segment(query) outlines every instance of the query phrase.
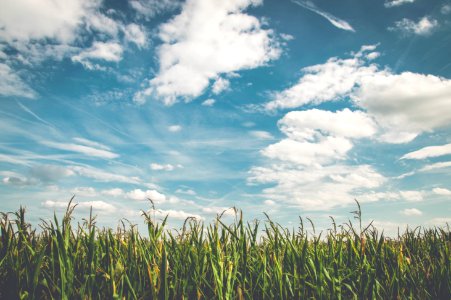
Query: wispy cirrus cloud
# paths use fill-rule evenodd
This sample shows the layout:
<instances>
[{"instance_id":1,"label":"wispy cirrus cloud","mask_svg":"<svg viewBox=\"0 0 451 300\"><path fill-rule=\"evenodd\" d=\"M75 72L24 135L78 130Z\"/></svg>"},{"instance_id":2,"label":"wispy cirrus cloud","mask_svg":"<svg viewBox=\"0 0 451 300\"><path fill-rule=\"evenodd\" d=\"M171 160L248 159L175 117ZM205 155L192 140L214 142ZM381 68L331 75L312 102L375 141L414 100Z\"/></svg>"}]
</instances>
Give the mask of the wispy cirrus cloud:
<instances>
[{"instance_id":1,"label":"wispy cirrus cloud","mask_svg":"<svg viewBox=\"0 0 451 300\"><path fill-rule=\"evenodd\" d=\"M386 3L385 1L384 6L388 8L395 7L410 3L414 3L416 1L414 0L386 0Z\"/></svg>"},{"instance_id":2,"label":"wispy cirrus cloud","mask_svg":"<svg viewBox=\"0 0 451 300\"><path fill-rule=\"evenodd\" d=\"M108 159L113 159L119 157L119 154L114 153L110 151L102 149L98 149L93 147L77 144L67 143L63 143L48 141L41 141L41 144L51 148L67 151L80 153L89 156L94 157L98 157Z\"/></svg>"},{"instance_id":3,"label":"wispy cirrus cloud","mask_svg":"<svg viewBox=\"0 0 451 300\"><path fill-rule=\"evenodd\" d=\"M445 144L447 145L435 146L430 146L408 153L401 157L401 159L412 159L419 160L433 157L437 157L451 154L451 144Z\"/></svg>"},{"instance_id":4,"label":"wispy cirrus cloud","mask_svg":"<svg viewBox=\"0 0 451 300\"><path fill-rule=\"evenodd\" d=\"M355 29L346 21L338 18L329 13L322 10L317 7L314 3L310 1L292 0L292 2L317 14L323 17L329 21L332 25L340 29L348 31L355 32Z\"/></svg>"},{"instance_id":5,"label":"wispy cirrus cloud","mask_svg":"<svg viewBox=\"0 0 451 300\"><path fill-rule=\"evenodd\" d=\"M96 180L100 182L117 182L135 184L142 184L142 180L138 177L131 176L127 176L115 173L110 172L100 169L92 167L86 166L69 166L68 169L72 171L76 174L83 177L90 178Z\"/></svg>"},{"instance_id":6,"label":"wispy cirrus cloud","mask_svg":"<svg viewBox=\"0 0 451 300\"><path fill-rule=\"evenodd\" d=\"M36 98L36 92L26 83L21 78L13 69L6 64L0 62L0 95L9 97L14 96L32 99Z\"/></svg>"}]
</instances>

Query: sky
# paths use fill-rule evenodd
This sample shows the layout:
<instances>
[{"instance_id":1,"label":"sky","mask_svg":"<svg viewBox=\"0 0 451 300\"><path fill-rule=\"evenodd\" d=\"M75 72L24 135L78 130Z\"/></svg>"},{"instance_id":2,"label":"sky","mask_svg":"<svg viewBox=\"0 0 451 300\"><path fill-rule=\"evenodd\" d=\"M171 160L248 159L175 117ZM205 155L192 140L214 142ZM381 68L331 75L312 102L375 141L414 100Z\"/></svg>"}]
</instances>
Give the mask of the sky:
<instances>
[{"instance_id":1,"label":"sky","mask_svg":"<svg viewBox=\"0 0 451 300\"><path fill-rule=\"evenodd\" d=\"M50 0L2 0L0 6L0 212L16 211L21 205L26 207L29 221L35 224L62 213L73 195L77 218L87 217L91 206L100 225L115 227L121 219L142 226L141 211L151 209L149 198L154 201L156 220L168 215L171 226L177 227L189 216L209 223L218 214L231 207L242 209L246 220L264 219L264 211L283 226L297 227L299 216L312 218L319 229L331 227L330 215L339 223L351 219L356 199L362 204L364 220L387 232L396 232L398 227L442 226L451 221L451 2L446 0L291 0L127 0L68 0L63 3ZM227 210L224 217L233 218L233 210Z\"/></svg>"}]
</instances>

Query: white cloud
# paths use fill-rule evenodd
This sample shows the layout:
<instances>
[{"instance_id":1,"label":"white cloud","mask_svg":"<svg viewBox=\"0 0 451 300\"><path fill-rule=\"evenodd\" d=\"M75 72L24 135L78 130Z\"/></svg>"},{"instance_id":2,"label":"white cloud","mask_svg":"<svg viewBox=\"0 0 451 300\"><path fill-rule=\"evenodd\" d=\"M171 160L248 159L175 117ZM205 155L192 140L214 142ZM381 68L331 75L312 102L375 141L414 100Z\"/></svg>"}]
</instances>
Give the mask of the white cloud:
<instances>
[{"instance_id":1,"label":"white cloud","mask_svg":"<svg viewBox=\"0 0 451 300\"><path fill-rule=\"evenodd\" d=\"M249 183L254 184L274 184L276 185L264 189L263 194L267 199L279 203L295 205L305 210L327 210L337 206L353 204L355 198L364 190L376 188L382 185L386 180L383 176L378 173L374 168L368 165L351 166L336 163L325 166L318 165L303 167L293 163L289 164L274 164L268 167L253 167L250 171Z\"/></svg>"},{"instance_id":2,"label":"white cloud","mask_svg":"<svg viewBox=\"0 0 451 300\"><path fill-rule=\"evenodd\" d=\"M438 218L434 218L428 221L428 225L429 224L433 226L446 226L446 224L451 224L451 218L447 217L436 217Z\"/></svg>"},{"instance_id":3,"label":"white cloud","mask_svg":"<svg viewBox=\"0 0 451 300\"><path fill-rule=\"evenodd\" d=\"M417 191L409 190L407 191L400 191L400 194L404 200L412 202L418 202L423 200L423 195L425 194L421 191Z\"/></svg>"},{"instance_id":4,"label":"white cloud","mask_svg":"<svg viewBox=\"0 0 451 300\"><path fill-rule=\"evenodd\" d=\"M107 16L99 12L92 12L86 20L88 29L89 28L98 31L102 33L105 33L112 37L116 37L119 31L120 27L119 23Z\"/></svg>"},{"instance_id":5,"label":"white cloud","mask_svg":"<svg viewBox=\"0 0 451 300\"><path fill-rule=\"evenodd\" d=\"M388 8L400 6L404 4L411 3L415 2L415 0L386 0L386 3L385 1L384 6Z\"/></svg>"},{"instance_id":6,"label":"white cloud","mask_svg":"<svg viewBox=\"0 0 451 300\"><path fill-rule=\"evenodd\" d=\"M347 109L333 113L334 112L313 109L305 111L294 111L287 114L278 122L281 131L289 137L271 145L262 151L263 155L273 159L309 166L317 164L323 164L338 160L345 159L348 151L352 149L353 145L349 138L358 138L369 137L375 134L376 131L374 122L364 113L360 111L351 111Z\"/></svg>"},{"instance_id":7,"label":"white cloud","mask_svg":"<svg viewBox=\"0 0 451 300\"><path fill-rule=\"evenodd\" d=\"M439 170L444 169L451 168L451 161L447 161L449 162L442 162L430 164L425 166L420 169L420 172L427 172Z\"/></svg>"},{"instance_id":8,"label":"white cloud","mask_svg":"<svg viewBox=\"0 0 451 300\"><path fill-rule=\"evenodd\" d=\"M81 63L84 67L90 70L104 70L104 68L98 64L92 62L101 60L109 62L119 62L122 58L123 48L119 43L115 42L100 42L96 41L90 48L84 50L80 53L72 57L72 61Z\"/></svg>"},{"instance_id":9,"label":"white cloud","mask_svg":"<svg viewBox=\"0 0 451 300\"><path fill-rule=\"evenodd\" d=\"M301 111L293 111L286 114L278 123L281 131L291 138L299 141L308 140L314 140L321 137L326 133L332 136L350 138L361 138L373 136L377 130L377 126L373 120L365 113L361 111L352 111L346 108L341 111L334 112L316 109Z\"/></svg>"},{"instance_id":10,"label":"white cloud","mask_svg":"<svg viewBox=\"0 0 451 300\"><path fill-rule=\"evenodd\" d=\"M120 182L134 184L140 184L141 180L137 177L128 177L126 176L108 172L94 168L90 167L76 166L70 166L69 169L80 176L94 179L103 182Z\"/></svg>"},{"instance_id":11,"label":"white cloud","mask_svg":"<svg viewBox=\"0 0 451 300\"><path fill-rule=\"evenodd\" d=\"M317 143L303 142L290 139L284 139L277 143L273 144L262 150L262 154L268 158L275 159L292 163L312 166L310 165L328 163L334 160L344 159L346 154L352 147L352 143L346 139L342 138L328 137Z\"/></svg>"},{"instance_id":12,"label":"white cloud","mask_svg":"<svg viewBox=\"0 0 451 300\"><path fill-rule=\"evenodd\" d=\"M105 150L112 150L107 146L102 144L88 139L78 137L74 137L73 140L79 143L90 147L99 148Z\"/></svg>"},{"instance_id":13,"label":"white cloud","mask_svg":"<svg viewBox=\"0 0 451 300\"><path fill-rule=\"evenodd\" d=\"M157 15L167 11L171 11L181 6L182 2L179 0L132 0L128 2L132 8L142 17L149 20Z\"/></svg>"},{"instance_id":14,"label":"white cloud","mask_svg":"<svg viewBox=\"0 0 451 300\"><path fill-rule=\"evenodd\" d=\"M81 153L88 156L97 157L108 159L113 159L119 157L119 155L110 151L95 148L88 146L76 144L66 143L62 143L47 141L41 141L41 145L42 144L48 147L61 150L74 152Z\"/></svg>"},{"instance_id":15,"label":"white cloud","mask_svg":"<svg viewBox=\"0 0 451 300\"><path fill-rule=\"evenodd\" d=\"M250 171L249 184L275 184L275 186L264 189L263 194L268 200L298 205L304 209L314 210L329 209L336 206L352 203L355 196L360 194L365 190L379 187L385 181L384 177L368 165L348 165L339 162L347 159L346 155L353 147L353 139L369 137L375 134L375 124L366 114L360 111L353 112L348 109L336 112L331 112L314 109L313 110L289 112L278 124L281 130L287 137L278 142L267 147L260 152L271 160L274 164L264 167L253 167Z\"/></svg>"},{"instance_id":16,"label":"white cloud","mask_svg":"<svg viewBox=\"0 0 451 300\"><path fill-rule=\"evenodd\" d=\"M303 75L295 85L281 92L275 93L273 99L264 106L268 110L273 110L299 107L308 104L319 104L323 102L337 100L347 96L352 92L356 85L363 77L373 75L377 70L377 66L373 64L366 66L365 60L357 56L347 59L339 59L335 57L329 59L326 63L307 67L302 69Z\"/></svg>"},{"instance_id":17,"label":"white cloud","mask_svg":"<svg viewBox=\"0 0 451 300\"><path fill-rule=\"evenodd\" d=\"M178 189L177 188L176 193L182 194L189 195L193 196L197 194L194 190L190 189Z\"/></svg>"},{"instance_id":18,"label":"white cloud","mask_svg":"<svg viewBox=\"0 0 451 300\"><path fill-rule=\"evenodd\" d=\"M221 77L219 77L214 83L212 86L212 90L213 94L219 94L224 91L228 89L230 85L230 81Z\"/></svg>"},{"instance_id":19,"label":"white cloud","mask_svg":"<svg viewBox=\"0 0 451 300\"><path fill-rule=\"evenodd\" d=\"M188 218L194 218L199 220L203 220L204 218L201 216L197 214L194 214L186 212L182 210L156 210L155 213L157 217L163 218L167 216L168 214L169 218L172 218L182 220L184 220Z\"/></svg>"},{"instance_id":20,"label":"white cloud","mask_svg":"<svg viewBox=\"0 0 451 300\"><path fill-rule=\"evenodd\" d=\"M235 211L234 209L229 207L224 207L210 206L208 207L203 207L202 210L203 213L211 215L220 215L222 214L224 216L235 216Z\"/></svg>"},{"instance_id":21,"label":"white cloud","mask_svg":"<svg viewBox=\"0 0 451 300\"><path fill-rule=\"evenodd\" d=\"M249 132L250 135L256 138L264 140L269 140L274 138L271 133L270 133L266 131L254 130Z\"/></svg>"},{"instance_id":22,"label":"white cloud","mask_svg":"<svg viewBox=\"0 0 451 300\"><path fill-rule=\"evenodd\" d=\"M89 210L92 207L93 210L97 212L107 214L116 212L117 209L114 205L107 203L103 201L85 201L87 202L83 202L73 203L78 205L75 207L81 209L85 210ZM42 203L42 206L49 208L60 209L66 209L68 204L68 202L63 201L59 201L47 200Z\"/></svg>"},{"instance_id":23,"label":"white cloud","mask_svg":"<svg viewBox=\"0 0 451 300\"><path fill-rule=\"evenodd\" d=\"M148 45L147 35L146 31L140 26L136 24L132 23L133 24L128 24L124 29L125 38L126 40L135 44L140 48L144 48Z\"/></svg>"},{"instance_id":24,"label":"white cloud","mask_svg":"<svg viewBox=\"0 0 451 300\"><path fill-rule=\"evenodd\" d=\"M203 107L204 106L208 106L210 107L214 105L216 101L215 100L210 98L211 99L208 99L202 102Z\"/></svg>"},{"instance_id":25,"label":"white cloud","mask_svg":"<svg viewBox=\"0 0 451 300\"><path fill-rule=\"evenodd\" d=\"M210 80L218 78L220 74L225 74L244 69L249 69L259 67L280 56L280 50L277 46L271 30L262 29L260 21L254 17L241 12L250 6L261 4L260 0L234 0L228 1L214 0L188 0L184 5L181 13L166 23L160 26L159 35L163 42L158 51L160 70L156 77L149 81L149 87L135 95L135 101L142 104L148 96L154 95L160 99L167 105L171 105L181 98L188 101L201 95L210 84Z\"/></svg>"},{"instance_id":26,"label":"white cloud","mask_svg":"<svg viewBox=\"0 0 451 300\"><path fill-rule=\"evenodd\" d=\"M41 182L51 182L59 180L65 177L74 175L74 172L70 168L62 166L57 165L53 165L39 164L40 165L35 165L30 168L30 175L34 178Z\"/></svg>"},{"instance_id":27,"label":"white cloud","mask_svg":"<svg viewBox=\"0 0 451 300\"><path fill-rule=\"evenodd\" d=\"M285 41L289 41L294 40L294 36L290 35L291 34L287 34L281 33L280 35L283 40Z\"/></svg>"},{"instance_id":28,"label":"white cloud","mask_svg":"<svg viewBox=\"0 0 451 300\"><path fill-rule=\"evenodd\" d=\"M102 189L101 194L108 196L117 197L123 196L124 192L122 189L118 188L111 188L113 189L103 190Z\"/></svg>"},{"instance_id":29,"label":"white cloud","mask_svg":"<svg viewBox=\"0 0 451 300\"><path fill-rule=\"evenodd\" d=\"M21 176L7 176L2 179L2 181L3 183L8 185L21 186L34 185L35 183L34 181L29 178Z\"/></svg>"},{"instance_id":30,"label":"white cloud","mask_svg":"<svg viewBox=\"0 0 451 300\"><path fill-rule=\"evenodd\" d=\"M83 19L101 5L101 1L67 0L63 4L50 0L31 1L23 0L3 0L0 12L0 38L8 42L19 41L28 42L32 40L47 39L54 39L60 42L65 43L73 41L76 37L77 28L83 23Z\"/></svg>"},{"instance_id":31,"label":"white cloud","mask_svg":"<svg viewBox=\"0 0 451 300\"><path fill-rule=\"evenodd\" d=\"M81 197L94 197L98 195L96 191L93 187L78 187L71 190L71 193Z\"/></svg>"},{"instance_id":32,"label":"white cloud","mask_svg":"<svg viewBox=\"0 0 451 300\"><path fill-rule=\"evenodd\" d=\"M419 210L415 208L411 208L409 209L404 209L401 213L407 216L421 216L423 214L422 211Z\"/></svg>"},{"instance_id":33,"label":"white cloud","mask_svg":"<svg viewBox=\"0 0 451 300\"><path fill-rule=\"evenodd\" d=\"M428 132L451 124L451 115L446 112L451 111L451 80L436 76L407 72L399 74L393 74L389 69L382 69L378 66L369 62L365 52L374 50L377 46L365 46L350 59L331 58L326 63L309 67L303 69L304 74L297 84L281 92L276 93L271 101L265 104L265 109L270 110L299 107L309 104L318 104L324 102L342 100L349 98L357 105L367 111L368 116L374 119L380 128L379 140L391 143L407 143L423 132Z\"/></svg>"},{"instance_id":34,"label":"white cloud","mask_svg":"<svg viewBox=\"0 0 451 300\"><path fill-rule=\"evenodd\" d=\"M434 157L442 156L451 154L451 144L445 144L447 145L437 146L429 146L413 152L408 153L401 157L401 159L414 159L419 160Z\"/></svg>"},{"instance_id":35,"label":"white cloud","mask_svg":"<svg viewBox=\"0 0 451 300\"><path fill-rule=\"evenodd\" d=\"M5 96L11 96L29 98L36 98L36 94L34 90L20 78L18 74L12 70L9 66L3 63L0 63L0 95Z\"/></svg>"},{"instance_id":36,"label":"white cloud","mask_svg":"<svg viewBox=\"0 0 451 300\"><path fill-rule=\"evenodd\" d=\"M371 76L365 77L361 79L360 87L356 91L353 96L356 103L367 110L369 114L375 117L379 124L387 130L391 135L382 136L382 140L393 143L400 142L407 142L412 140L420 133L443 127L451 124L451 115L447 113L451 108L451 101L449 101L451 93L451 80L431 75L426 75L408 72L404 72L398 75L379 72ZM394 139L398 136L399 140Z\"/></svg>"},{"instance_id":37,"label":"white cloud","mask_svg":"<svg viewBox=\"0 0 451 300\"><path fill-rule=\"evenodd\" d=\"M445 196L451 196L451 190L450 190L443 188L435 188L432 190L434 194Z\"/></svg>"},{"instance_id":38,"label":"white cloud","mask_svg":"<svg viewBox=\"0 0 451 300\"><path fill-rule=\"evenodd\" d=\"M441 11L442 14L446 15L450 13L451 13L451 4L446 4L442 6Z\"/></svg>"},{"instance_id":39,"label":"white cloud","mask_svg":"<svg viewBox=\"0 0 451 300\"><path fill-rule=\"evenodd\" d=\"M414 34L424 36L430 35L438 26L438 21L434 19L430 19L430 18L426 16L422 18L417 22L415 22L409 19L405 18L399 21L395 22L394 27L389 27L388 30L393 31L399 31L406 35Z\"/></svg>"},{"instance_id":40,"label":"white cloud","mask_svg":"<svg viewBox=\"0 0 451 300\"><path fill-rule=\"evenodd\" d=\"M178 132L182 130L182 126L178 125L172 125L168 127L168 130L171 132Z\"/></svg>"},{"instance_id":41,"label":"white cloud","mask_svg":"<svg viewBox=\"0 0 451 300\"><path fill-rule=\"evenodd\" d=\"M158 192L159 191L153 190L146 190L144 191L140 189L136 189L131 191L126 194L126 197L133 200L142 201L149 199L151 199L155 204L167 202L166 201L167 199L165 195Z\"/></svg>"},{"instance_id":42,"label":"white cloud","mask_svg":"<svg viewBox=\"0 0 451 300\"><path fill-rule=\"evenodd\" d=\"M152 170L161 171L172 171L178 168L183 168L183 166L179 164L178 165L166 164L151 163L150 166L150 167Z\"/></svg>"},{"instance_id":43,"label":"white cloud","mask_svg":"<svg viewBox=\"0 0 451 300\"><path fill-rule=\"evenodd\" d=\"M292 0L292 2L301 6L311 11L312 11L328 20L331 24L338 28L343 30L355 32L354 28L347 22L334 16L333 15L318 8L316 6L313 2L309 1L300 1Z\"/></svg>"},{"instance_id":44,"label":"white cloud","mask_svg":"<svg viewBox=\"0 0 451 300\"><path fill-rule=\"evenodd\" d=\"M275 206L276 204L276 202L272 200L265 200L264 203L265 205L270 206Z\"/></svg>"}]
</instances>

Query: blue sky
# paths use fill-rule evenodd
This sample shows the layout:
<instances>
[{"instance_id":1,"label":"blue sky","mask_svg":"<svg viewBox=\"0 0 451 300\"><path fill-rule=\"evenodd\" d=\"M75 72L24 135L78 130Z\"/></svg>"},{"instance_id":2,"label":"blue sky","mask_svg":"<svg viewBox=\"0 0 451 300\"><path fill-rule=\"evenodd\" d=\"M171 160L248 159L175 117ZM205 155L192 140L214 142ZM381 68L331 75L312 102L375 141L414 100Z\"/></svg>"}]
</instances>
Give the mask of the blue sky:
<instances>
[{"instance_id":1,"label":"blue sky","mask_svg":"<svg viewBox=\"0 0 451 300\"><path fill-rule=\"evenodd\" d=\"M451 220L451 60L451 2L432 0L295 1L255 0L163 0L96 1L70 0L61 5L54 1L3 0L0 13L0 167L1 211L13 211L25 205L34 224L63 210L74 194L78 216L85 216L91 206L102 225L115 226L122 217L141 225L140 211L149 209L147 198L152 198L158 209L157 218L168 214L174 227L190 215L208 222L224 209L234 206L241 208L248 219L262 218L265 211L284 226L295 226L299 215L312 218L322 229L330 225L329 215L346 222L355 206L354 198L362 203L365 218L388 232L395 232L397 227L443 225Z\"/></svg>"}]
</instances>

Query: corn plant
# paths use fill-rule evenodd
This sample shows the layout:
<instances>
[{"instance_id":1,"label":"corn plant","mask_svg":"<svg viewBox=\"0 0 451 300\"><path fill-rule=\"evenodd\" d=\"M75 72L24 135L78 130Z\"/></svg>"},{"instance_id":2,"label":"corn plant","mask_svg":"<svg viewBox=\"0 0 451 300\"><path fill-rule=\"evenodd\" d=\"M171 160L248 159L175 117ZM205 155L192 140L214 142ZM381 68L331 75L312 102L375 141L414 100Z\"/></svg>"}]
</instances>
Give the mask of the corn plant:
<instances>
[{"instance_id":1,"label":"corn plant","mask_svg":"<svg viewBox=\"0 0 451 300\"><path fill-rule=\"evenodd\" d=\"M360 207L353 213L358 222L357 227L352 221L337 226L333 218L331 229L320 233L309 233L304 227L304 220L300 218L298 229L291 231L274 222L266 215L266 220L244 223L242 212L235 210L235 219L230 225L219 216L209 225L188 217L180 231L167 230L167 217L158 223L152 211L142 213L147 227L147 233L138 232L136 225L123 223L115 230L98 227L91 211L89 217L73 227L72 213L76 207L71 200L61 221L55 214L53 221L43 221L39 232L26 222L24 207L13 213L1 213L0 234L0 299L451 299L451 264L450 259L451 237L450 227L408 229L396 238L387 238L371 224L363 227Z\"/></svg>"}]
</instances>

